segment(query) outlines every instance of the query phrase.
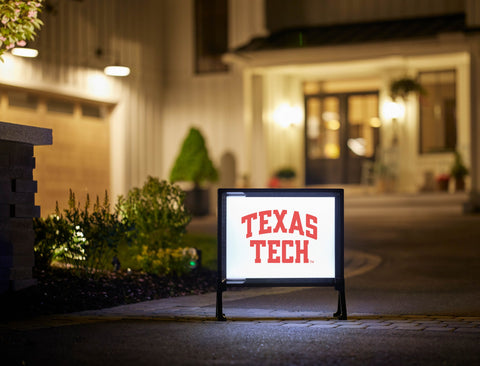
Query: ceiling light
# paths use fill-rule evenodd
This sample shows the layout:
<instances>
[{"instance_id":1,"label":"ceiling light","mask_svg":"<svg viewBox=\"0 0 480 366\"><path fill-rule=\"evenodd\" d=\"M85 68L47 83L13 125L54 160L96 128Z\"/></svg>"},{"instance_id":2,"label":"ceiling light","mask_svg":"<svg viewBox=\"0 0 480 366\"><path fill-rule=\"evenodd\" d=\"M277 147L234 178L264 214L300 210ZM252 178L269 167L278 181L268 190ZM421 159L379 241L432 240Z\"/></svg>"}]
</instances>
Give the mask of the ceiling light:
<instances>
[{"instance_id":1,"label":"ceiling light","mask_svg":"<svg viewBox=\"0 0 480 366\"><path fill-rule=\"evenodd\" d=\"M23 57L33 58L37 57L38 53L38 50L30 48L20 48L16 47L11 50L11 53L16 56Z\"/></svg>"},{"instance_id":2,"label":"ceiling light","mask_svg":"<svg viewBox=\"0 0 480 366\"><path fill-rule=\"evenodd\" d=\"M104 72L106 75L113 76L128 76L130 73L130 68L129 68L125 66L107 66L106 68L105 66Z\"/></svg>"}]
</instances>

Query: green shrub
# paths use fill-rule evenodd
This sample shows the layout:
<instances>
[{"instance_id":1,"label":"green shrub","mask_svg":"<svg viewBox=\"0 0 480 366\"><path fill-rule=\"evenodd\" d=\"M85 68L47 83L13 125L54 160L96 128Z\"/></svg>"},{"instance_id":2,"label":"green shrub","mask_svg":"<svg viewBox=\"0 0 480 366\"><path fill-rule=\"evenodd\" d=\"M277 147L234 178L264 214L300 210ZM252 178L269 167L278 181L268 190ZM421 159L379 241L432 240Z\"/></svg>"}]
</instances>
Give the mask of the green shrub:
<instances>
[{"instance_id":1,"label":"green shrub","mask_svg":"<svg viewBox=\"0 0 480 366\"><path fill-rule=\"evenodd\" d=\"M450 173L453 178L457 179L461 179L468 175L469 171L467 167L464 165L463 160L461 154L457 151L455 151L455 157L454 162L451 167Z\"/></svg>"},{"instance_id":2,"label":"green shrub","mask_svg":"<svg viewBox=\"0 0 480 366\"><path fill-rule=\"evenodd\" d=\"M142 250L140 254L137 255L137 260L143 270L148 273L159 275L175 275L180 276L191 270L191 261L196 261L198 258L196 251L192 248L161 248L155 251L150 249L146 246L142 246Z\"/></svg>"},{"instance_id":3,"label":"green shrub","mask_svg":"<svg viewBox=\"0 0 480 366\"><path fill-rule=\"evenodd\" d=\"M70 240L71 232L70 226L66 220L57 214L53 214L46 218L34 218L35 243L34 247L35 263L36 268L43 270L48 269L56 256L56 252L61 248ZM58 214L58 205L56 211Z\"/></svg>"},{"instance_id":4,"label":"green shrub","mask_svg":"<svg viewBox=\"0 0 480 366\"><path fill-rule=\"evenodd\" d=\"M180 188L165 181L161 181L156 178L149 177L142 188L133 188L125 198L120 197L122 211L128 221L135 225L131 237L134 245L140 253L145 245L149 251L157 251L160 249L173 248L177 248L181 246L183 242L183 237L186 231L186 227L191 220L191 216L184 207L185 194Z\"/></svg>"},{"instance_id":5,"label":"green shrub","mask_svg":"<svg viewBox=\"0 0 480 366\"><path fill-rule=\"evenodd\" d=\"M218 180L218 172L210 158L208 152L204 138L200 130L192 127L189 132L183 143L170 174L170 182L176 182L180 181L193 182L197 186L204 182L213 182Z\"/></svg>"},{"instance_id":6,"label":"green shrub","mask_svg":"<svg viewBox=\"0 0 480 366\"><path fill-rule=\"evenodd\" d=\"M86 255L86 267L95 270L105 268L112 263L113 257L117 255L118 244L122 241L128 240L130 235L125 235L133 229L130 223L125 217L121 216L121 211L118 205L112 210L110 206L109 198L107 192L105 192L105 197L102 205L97 195L97 197L91 213L88 212L88 195L87 201L80 226L82 230L77 232L79 239L85 243Z\"/></svg>"},{"instance_id":7,"label":"green shrub","mask_svg":"<svg viewBox=\"0 0 480 366\"><path fill-rule=\"evenodd\" d=\"M150 273L161 274L183 274L188 268L188 263L191 259L191 253L182 246L186 227L192 218L183 205L185 194L181 189L167 182L149 177L143 187L130 190L126 197L119 197L116 205L112 210L107 192L102 204L98 196L92 209L88 194L84 207L76 200L74 193L70 190L68 208L60 212L57 205L56 214L44 219L35 219L34 226L36 237L35 249L36 267L45 269L55 260L62 262L78 273L94 274L100 270L112 268L112 259L118 256L118 247L128 248L128 253L140 269Z\"/></svg>"},{"instance_id":8,"label":"green shrub","mask_svg":"<svg viewBox=\"0 0 480 366\"><path fill-rule=\"evenodd\" d=\"M283 167L285 168L280 169L275 172L275 177L276 177L280 179L292 179L296 177L296 173L294 169L287 167Z\"/></svg>"},{"instance_id":9,"label":"green shrub","mask_svg":"<svg viewBox=\"0 0 480 366\"><path fill-rule=\"evenodd\" d=\"M61 213L57 206L56 214L44 219L35 219L34 224L36 236L36 243L34 248L36 255L36 263L39 268L46 268L54 259L66 264L76 271L92 274L101 269L106 269L117 252L117 247L120 241L129 239L127 234L132 227L127 220L121 217L118 205L112 212L107 191L103 202L101 204L98 196L91 212L90 211L90 200L88 194L83 209L76 200L75 195L70 189L68 208Z\"/></svg>"}]
</instances>

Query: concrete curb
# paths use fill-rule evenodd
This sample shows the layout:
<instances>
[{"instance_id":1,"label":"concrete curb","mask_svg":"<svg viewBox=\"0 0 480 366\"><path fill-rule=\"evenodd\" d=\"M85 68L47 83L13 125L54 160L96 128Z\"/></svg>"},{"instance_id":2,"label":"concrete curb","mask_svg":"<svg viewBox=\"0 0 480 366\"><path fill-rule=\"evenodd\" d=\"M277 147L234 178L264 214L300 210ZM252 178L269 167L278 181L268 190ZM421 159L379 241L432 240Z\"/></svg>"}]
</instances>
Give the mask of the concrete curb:
<instances>
[{"instance_id":1,"label":"concrete curb","mask_svg":"<svg viewBox=\"0 0 480 366\"><path fill-rule=\"evenodd\" d=\"M214 316L188 315L127 315L117 315L104 313L87 315L95 312L86 312L74 314L43 317L32 320L11 322L0 326L0 328L21 331L108 322L127 321L189 322L245 323L252 324L263 324L276 325L284 327L304 327L336 329L407 331L447 332L480 335L480 317L442 316L414 315L380 315L356 314L349 316L349 320L338 320L328 316L319 316L319 313L305 312L272 311L268 314L261 314L268 312L262 309L229 309L229 313L238 314L229 316L227 322L217 322ZM211 314L214 308L208 308L203 310Z\"/></svg>"}]
</instances>

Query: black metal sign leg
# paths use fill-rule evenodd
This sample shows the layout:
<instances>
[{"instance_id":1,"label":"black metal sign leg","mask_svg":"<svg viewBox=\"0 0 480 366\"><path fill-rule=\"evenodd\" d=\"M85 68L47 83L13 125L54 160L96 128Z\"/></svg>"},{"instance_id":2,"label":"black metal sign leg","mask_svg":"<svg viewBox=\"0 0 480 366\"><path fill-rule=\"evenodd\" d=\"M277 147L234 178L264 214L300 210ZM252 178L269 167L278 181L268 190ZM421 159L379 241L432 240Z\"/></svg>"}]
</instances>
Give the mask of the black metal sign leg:
<instances>
[{"instance_id":1,"label":"black metal sign leg","mask_svg":"<svg viewBox=\"0 0 480 366\"><path fill-rule=\"evenodd\" d=\"M216 317L217 321L225 321L227 320L224 314L223 313L223 297L224 285L223 283L219 283L217 287L217 291L216 308Z\"/></svg>"},{"instance_id":2,"label":"black metal sign leg","mask_svg":"<svg viewBox=\"0 0 480 366\"><path fill-rule=\"evenodd\" d=\"M337 311L333 316L338 318L340 320L347 320L346 297L345 299L345 289L343 288L338 290L338 306Z\"/></svg>"}]
</instances>

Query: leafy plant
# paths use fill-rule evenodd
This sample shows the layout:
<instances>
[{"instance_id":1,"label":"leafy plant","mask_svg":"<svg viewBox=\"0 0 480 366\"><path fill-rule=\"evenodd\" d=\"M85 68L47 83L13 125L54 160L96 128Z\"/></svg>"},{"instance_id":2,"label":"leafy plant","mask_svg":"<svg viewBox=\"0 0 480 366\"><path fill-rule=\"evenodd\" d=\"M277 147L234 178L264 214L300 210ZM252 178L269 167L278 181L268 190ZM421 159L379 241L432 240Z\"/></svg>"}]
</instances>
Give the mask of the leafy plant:
<instances>
[{"instance_id":1,"label":"leafy plant","mask_svg":"<svg viewBox=\"0 0 480 366\"><path fill-rule=\"evenodd\" d=\"M414 92L423 94L425 91L421 84L417 80L408 77L404 77L399 79L393 80L390 86L391 99L395 101L399 97L405 99L410 93Z\"/></svg>"},{"instance_id":2,"label":"leafy plant","mask_svg":"<svg viewBox=\"0 0 480 366\"><path fill-rule=\"evenodd\" d=\"M170 178L171 183L180 181L193 182L197 187L202 183L208 181L218 181L218 173L209 156L205 141L200 131L196 128L191 128L183 143L178 156L171 171Z\"/></svg>"},{"instance_id":3,"label":"leafy plant","mask_svg":"<svg viewBox=\"0 0 480 366\"><path fill-rule=\"evenodd\" d=\"M39 266L48 266L52 260L58 260L68 265L75 271L80 273L95 274L101 269L107 268L112 259L116 255L118 243L124 240L128 240L129 236L124 234L131 230L131 226L125 218L121 217L119 207L112 212L107 191L101 204L98 195L91 213L90 210L90 200L88 195L84 206L82 209L74 194L70 189L68 207L61 213L57 204L56 214L45 219L39 218L34 221L36 237L35 251Z\"/></svg>"},{"instance_id":4,"label":"leafy plant","mask_svg":"<svg viewBox=\"0 0 480 366\"><path fill-rule=\"evenodd\" d=\"M295 170L291 168L287 167L280 169L279 170L275 172L275 177L279 178L280 179L291 179L295 178L296 174Z\"/></svg>"},{"instance_id":5,"label":"leafy plant","mask_svg":"<svg viewBox=\"0 0 480 366\"><path fill-rule=\"evenodd\" d=\"M25 46L27 40L33 40L36 34L36 30L40 29L43 23L38 17L38 13L43 9L42 0L33 1L17 0L2 0L0 3L0 58L3 61L2 55L8 50L16 46Z\"/></svg>"},{"instance_id":6,"label":"leafy plant","mask_svg":"<svg viewBox=\"0 0 480 366\"><path fill-rule=\"evenodd\" d=\"M159 275L174 275L179 276L188 273L191 267L191 262L198 260L198 256L196 250L192 248L160 248L156 251L150 249L146 246L142 246L142 250L140 254L137 255L137 260L140 264L142 269L147 273Z\"/></svg>"},{"instance_id":7,"label":"leafy plant","mask_svg":"<svg viewBox=\"0 0 480 366\"><path fill-rule=\"evenodd\" d=\"M134 188L129 191L127 197L120 197L120 204L122 212L126 219L134 225L134 229L131 233L131 237L136 248L147 247L149 251L157 251L161 249L177 247L181 245L183 237L186 231L186 227L192 218L183 205L185 194L180 188L165 181L161 181L157 178L149 177L142 188Z\"/></svg>"},{"instance_id":8,"label":"leafy plant","mask_svg":"<svg viewBox=\"0 0 480 366\"><path fill-rule=\"evenodd\" d=\"M112 263L112 259L117 255L117 248L119 243L130 238L128 234L132 229L131 223L121 216L121 211L118 205L115 210L111 209L107 190L102 204L97 196L91 215L87 212L88 206L85 207L84 216L82 224L84 237L88 239L87 254L87 267L94 270L102 268L107 268L107 265Z\"/></svg>"},{"instance_id":9,"label":"leafy plant","mask_svg":"<svg viewBox=\"0 0 480 366\"><path fill-rule=\"evenodd\" d=\"M469 172L468 168L464 165L462 157L458 151L455 152L455 157L453 165L452 165L450 173L453 178L457 179L461 179L465 177Z\"/></svg>"},{"instance_id":10,"label":"leafy plant","mask_svg":"<svg viewBox=\"0 0 480 366\"><path fill-rule=\"evenodd\" d=\"M188 263L193 259L191 251L181 248L186 227L192 218L183 205L185 193L179 188L165 181L160 181L156 178L149 177L143 187L130 189L126 197L120 196L116 205L112 209L107 192L102 203L98 196L92 208L88 194L84 207L76 200L74 193L70 190L68 208L60 212L57 205L56 214L44 219L35 219L36 242L35 247L36 263L38 268L48 268L53 259L64 263L76 273L95 274L104 269L111 268L113 258L118 258L118 248L128 248L128 253L138 267L150 273L163 274L183 274L188 268Z\"/></svg>"},{"instance_id":11,"label":"leafy plant","mask_svg":"<svg viewBox=\"0 0 480 366\"><path fill-rule=\"evenodd\" d=\"M46 218L34 218L35 243L34 247L35 265L38 269L43 270L48 269L55 258L59 248L63 248L70 239L71 233L70 225L68 223L64 218L59 216L58 203L57 205L56 214L51 215Z\"/></svg>"}]
</instances>

